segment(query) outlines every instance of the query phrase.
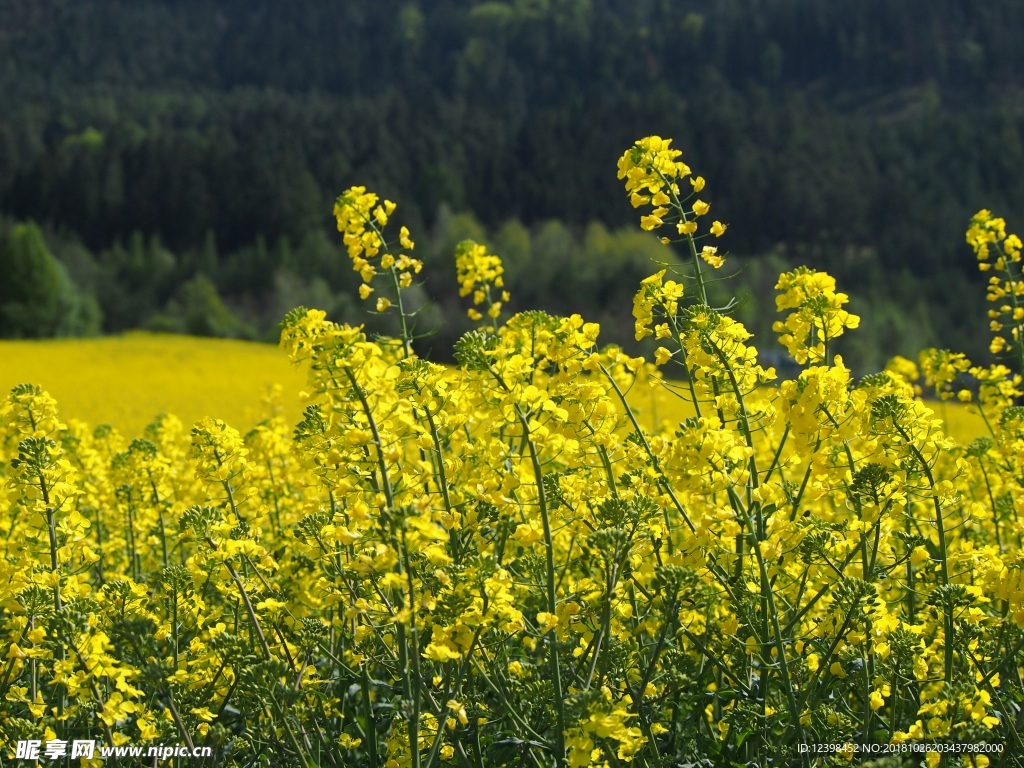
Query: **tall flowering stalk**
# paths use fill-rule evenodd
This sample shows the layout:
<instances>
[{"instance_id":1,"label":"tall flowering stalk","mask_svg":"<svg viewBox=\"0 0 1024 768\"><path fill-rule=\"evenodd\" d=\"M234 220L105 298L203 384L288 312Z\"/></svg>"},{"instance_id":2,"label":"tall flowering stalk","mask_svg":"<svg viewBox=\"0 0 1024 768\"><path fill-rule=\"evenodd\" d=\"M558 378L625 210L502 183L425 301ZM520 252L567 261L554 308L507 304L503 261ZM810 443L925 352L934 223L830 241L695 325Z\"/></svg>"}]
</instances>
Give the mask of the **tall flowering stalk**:
<instances>
[{"instance_id":1,"label":"tall flowering stalk","mask_svg":"<svg viewBox=\"0 0 1024 768\"><path fill-rule=\"evenodd\" d=\"M992 216L990 211L982 209L972 219L965 237L977 256L979 269L983 272L991 272L987 293L987 300L994 305L989 311L990 329L994 335L989 350L994 354L1006 353L1014 358L1017 365L1024 368L1024 277L1022 273L1022 240L1015 234L1007 233L1005 219Z\"/></svg>"}]
</instances>

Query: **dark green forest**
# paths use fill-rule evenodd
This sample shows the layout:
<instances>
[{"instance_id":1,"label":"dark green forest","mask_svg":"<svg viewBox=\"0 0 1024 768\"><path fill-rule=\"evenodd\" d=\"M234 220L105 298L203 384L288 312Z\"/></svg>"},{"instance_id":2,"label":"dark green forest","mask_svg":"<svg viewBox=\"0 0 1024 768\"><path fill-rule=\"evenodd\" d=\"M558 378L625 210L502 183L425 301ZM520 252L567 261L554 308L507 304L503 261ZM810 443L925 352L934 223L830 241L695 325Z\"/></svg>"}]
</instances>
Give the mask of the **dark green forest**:
<instances>
[{"instance_id":1,"label":"dark green forest","mask_svg":"<svg viewBox=\"0 0 1024 768\"><path fill-rule=\"evenodd\" d=\"M761 333L771 326L773 276L798 262L833 272L864 322L843 351L862 370L880 367L887 356L935 344L985 357L984 283L962 238L970 214L987 206L1024 230L1024 45L1024 5L1017 0L585 0L377 0L368 3L333 0L0 0L0 335L12 337L113 333L130 327L272 340L282 313L298 303L325 307L336 320L362 322L351 272L329 215L334 196L357 182L397 201L427 266L419 293L421 331L439 330L421 349L440 358L466 326L454 281L453 246L473 236L506 258L513 309L538 306L603 322L606 340L630 342L630 296L664 248L640 231L614 171L616 158L641 135L672 136L695 171L706 177L713 216L731 225L723 244L749 298L738 312Z\"/></svg>"}]
</instances>

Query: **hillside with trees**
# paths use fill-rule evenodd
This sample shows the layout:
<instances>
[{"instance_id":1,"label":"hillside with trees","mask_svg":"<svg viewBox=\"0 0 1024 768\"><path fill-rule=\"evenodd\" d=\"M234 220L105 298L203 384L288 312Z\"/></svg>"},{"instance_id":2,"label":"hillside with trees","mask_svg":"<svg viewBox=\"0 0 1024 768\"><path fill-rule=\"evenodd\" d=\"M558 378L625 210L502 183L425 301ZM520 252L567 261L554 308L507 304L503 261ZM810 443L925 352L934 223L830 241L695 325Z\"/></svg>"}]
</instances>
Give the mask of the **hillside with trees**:
<instances>
[{"instance_id":1,"label":"hillside with trees","mask_svg":"<svg viewBox=\"0 0 1024 768\"><path fill-rule=\"evenodd\" d=\"M643 134L671 135L695 170L707 178L714 217L731 224L723 243L743 266L750 297L739 312L762 333L770 327L772 278L783 265L805 263L834 272L865 322L843 352L863 370L880 367L886 356L934 344L961 348L967 339L983 339L983 282L962 239L972 212L986 206L1024 227L1024 48L1024 6L1013 0L916 0L894 4L876 0L518 0L506 2L387 0L374 3L163 0L8 0L0 11L0 264L14 264L31 287L12 281L0 291L0 335L15 337L119 332L131 328L270 339L283 312L298 302L325 307L338 320L355 319L355 284L329 215L334 196L351 184L366 184L397 202L429 266L420 293L423 329L445 327L423 350L445 350L464 326L453 274L451 250L462 237L477 237L506 258L513 300L604 322L608 340L629 343L632 323L619 313L660 245L635 231L635 215L610 171L621 151ZM46 296L28 315L20 308L34 291Z\"/></svg>"}]
</instances>

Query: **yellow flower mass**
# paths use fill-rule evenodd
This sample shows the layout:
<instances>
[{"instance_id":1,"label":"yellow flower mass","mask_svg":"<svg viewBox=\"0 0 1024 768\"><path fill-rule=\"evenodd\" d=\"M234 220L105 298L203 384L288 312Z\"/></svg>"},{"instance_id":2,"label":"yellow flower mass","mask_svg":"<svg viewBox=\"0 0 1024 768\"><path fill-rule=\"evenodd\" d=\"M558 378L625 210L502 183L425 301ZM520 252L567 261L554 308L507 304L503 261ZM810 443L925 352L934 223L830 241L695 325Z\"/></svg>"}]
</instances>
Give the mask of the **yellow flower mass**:
<instances>
[{"instance_id":1,"label":"yellow flower mass","mask_svg":"<svg viewBox=\"0 0 1024 768\"><path fill-rule=\"evenodd\" d=\"M497 766L830 765L853 758L855 744L972 744L1021 751L1011 713L1024 694L1020 680L1024 610L1024 442L1018 297L1020 243L987 211L972 220L967 238L996 281L988 286L1007 358L983 367L950 350L929 350L857 380L831 345L861 322L830 275L802 267L779 276L777 330L798 371L784 381L760 358L751 333L726 309L709 305L704 275L724 258L699 238L724 234L724 225L697 226L710 204L692 198L705 187L666 138L645 137L624 153L617 170L644 229L676 232L686 266L661 268L639 284L632 307L637 340L654 339L653 362L601 342L597 323L528 310L501 319L505 294L501 259L479 243L459 244L454 274L476 320L489 320L458 339L451 367L420 358L406 292L421 269L407 228L391 236L397 206L358 186L348 189L334 207L343 246L378 309L398 316L401 337L375 339L314 309L297 307L283 319L280 345L293 370L265 347L156 337L2 346L7 393L0 402L0 749L10 759L33 740L212 746L229 766ZM943 420L970 408L982 428L962 441ZM90 370L118 370L122 389L100 388ZM288 384L251 413L265 378ZM188 349L217 361L211 370L183 364ZM799 751L807 744L838 745L827 757ZM970 404L921 399L926 389ZM187 416L154 415L172 404ZM140 423L133 407L155 412Z\"/></svg>"}]
</instances>

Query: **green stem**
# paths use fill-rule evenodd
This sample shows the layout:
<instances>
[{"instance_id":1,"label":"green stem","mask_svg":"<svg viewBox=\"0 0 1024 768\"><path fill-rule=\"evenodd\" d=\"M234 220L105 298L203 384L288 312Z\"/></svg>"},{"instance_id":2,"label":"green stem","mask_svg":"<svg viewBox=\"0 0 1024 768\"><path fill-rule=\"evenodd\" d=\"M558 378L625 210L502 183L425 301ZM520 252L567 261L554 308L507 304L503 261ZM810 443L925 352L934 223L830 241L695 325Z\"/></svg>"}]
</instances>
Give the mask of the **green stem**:
<instances>
[{"instance_id":1,"label":"green stem","mask_svg":"<svg viewBox=\"0 0 1024 768\"><path fill-rule=\"evenodd\" d=\"M396 305L400 319L402 340L403 344L403 357L407 358L411 357L413 353L412 346L412 338L408 323L406 312L405 312L401 286L396 268L392 265L389 270L391 276L396 297Z\"/></svg>"},{"instance_id":2,"label":"green stem","mask_svg":"<svg viewBox=\"0 0 1024 768\"><path fill-rule=\"evenodd\" d=\"M554 550L550 518L543 481L543 472L535 442L530 436L529 424L520 407L516 404L516 412L527 437L527 442L536 482L546 553L546 592L548 613L556 615L556 600ZM565 714L565 699L562 684L557 644L557 629L549 632L548 641L552 679L554 687L556 714L556 766L564 766L566 757L565 742L566 719Z\"/></svg>"},{"instance_id":3,"label":"green stem","mask_svg":"<svg viewBox=\"0 0 1024 768\"><path fill-rule=\"evenodd\" d=\"M696 242L692 234L687 234L686 237L694 267L698 290L702 304L708 305L706 288L702 272L701 261L696 249ZM668 179L662 174L658 172L662 180L665 184L671 195L674 206L679 213L681 221L685 222L689 220L681 200L673 188L672 181Z\"/></svg>"},{"instance_id":4,"label":"green stem","mask_svg":"<svg viewBox=\"0 0 1024 768\"><path fill-rule=\"evenodd\" d=\"M238 573L229 560L224 560L224 564L235 583L240 593L242 600L258 638L266 660L272 660L272 655L270 649L250 599ZM215 546L212 540L207 539L207 543L212 547Z\"/></svg>"},{"instance_id":5,"label":"green stem","mask_svg":"<svg viewBox=\"0 0 1024 768\"><path fill-rule=\"evenodd\" d=\"M420 686L422 680L418 647L418 630L416 622L416 605L415 588L413 572L409 558L404 525L401 531L402 559L408 584L409 596L410 635L409 639L412 674L408 675L408 668L404 670L407 678L411 677L411 684L407 683L410 689L412 710L409 722L409 729L412 766L418 768L420 764L419 736L421 699Z\"/></svg>"},{"instance_id":6,"label":"green stem","mask_svg":"<svg viewBox=\"0 0 1024 768\"><path fill-rule=\"evenodd\" d=\"M369 768L376 768L379 764L377 734L373 713L371 684L366 662L361 665L363 696L363 710L366 723L364 734L368 741L368 755L370 759Z\"/></svg>"},{"instance_id":7,"label":"green stem","mask_svg":"<svg viewBox=\"0 0 1024 768\"><path fill-rule=\"evenodd\" d=\"M997 544L1001 554L1005 552L1004 546L1001 540L999 521L997 508L988 474L981 456L978 456L978 462L982 472L991 506L993 514L993 522Z\"/></svg>"},{"instance_id":8,"label":"green stem","mask_svg":"<svg viewBox=\"0 0 1024 768\"><path fill-rule=\"evenodd\" d=\"M911 441L908 434L894 419L893 425L917 460L926 476L931 490L936 523L936 531L939 542L940 574L942 585L948 587L949 583L949 576L947 550L942 507L937 496L934 495L935 483L934 477L930 466L918 448ZM947 685L952 682L953 660L953 609L951 604L947 599L944 609L944 672Z\"/></svg>"},{"instance_id":9,"label":"green stem","mask_svg":"<svg viewBox=\"0 0 1024 768\"><path fill-rule=\"evenodd\" d=\"M767 569L759 546L755 546L753 550L758 563L761 576L762 588L775 640L780 670L785 688L785 693L792 711L793 722L799 743L804 741L803 729L800 719L800 711L796 706L796 701L794 689L786 655L785 643L781 630L778 613L775 606L773 592L768 584Z\"/></svg>"},{"instance_id":10,"label":"green stem","mask_svg":"<svg viewBox=\"0 0 1024 768\"><path fill-rule=\"evenodd\" d=\"M153 494L152 502L157 508L160 533L163 567L167 567L169 563L165 522L161 500L151 470L147 469L147 473Z\"/></svg>"}]
</instances>

